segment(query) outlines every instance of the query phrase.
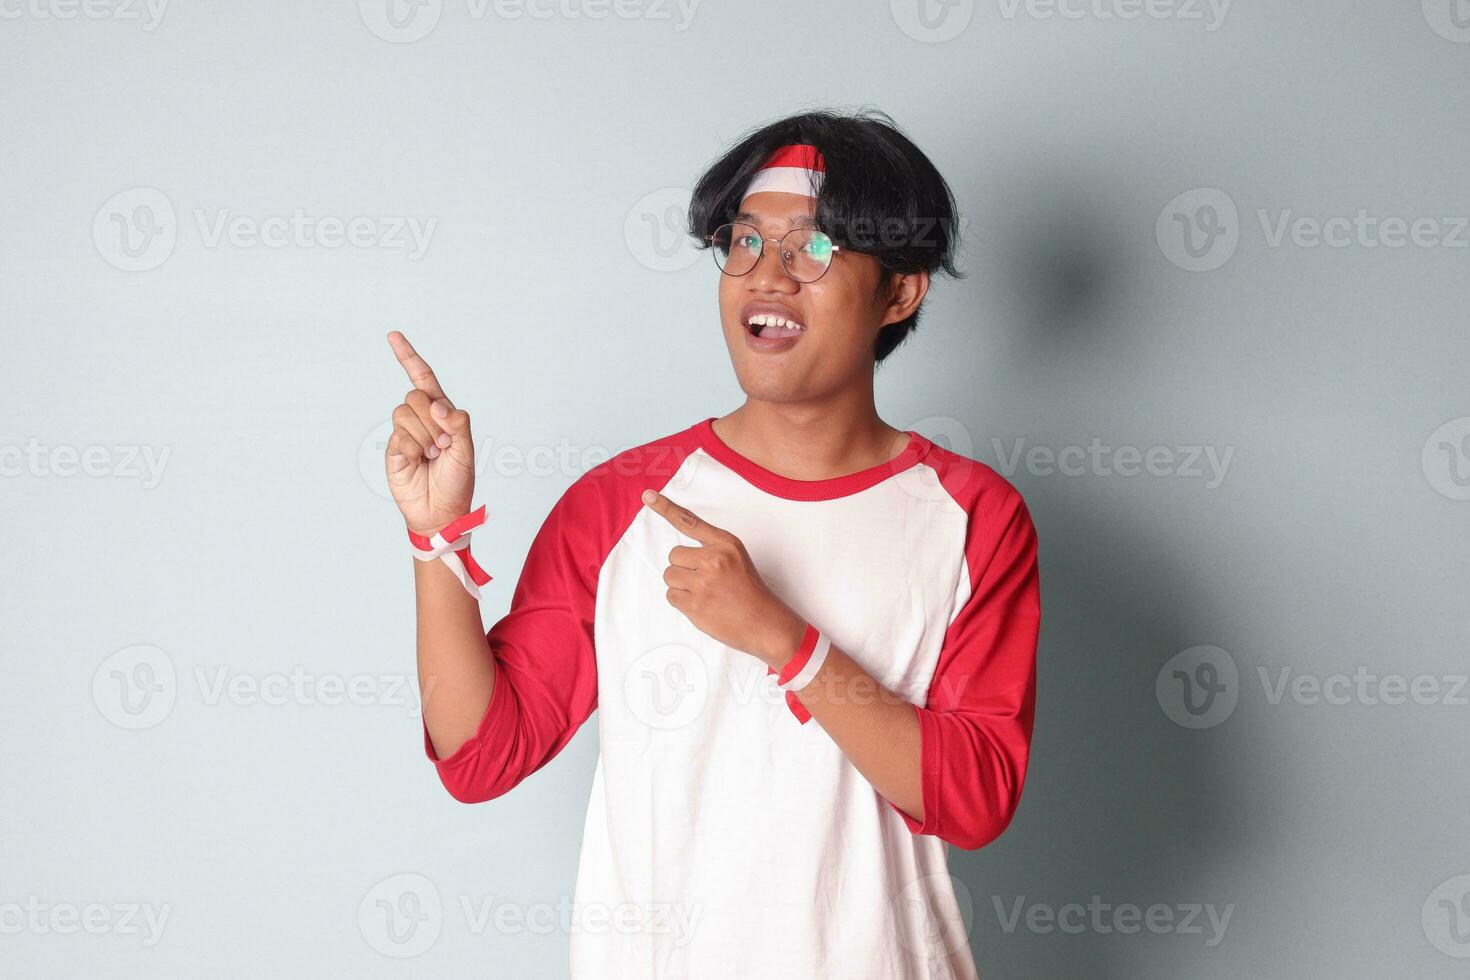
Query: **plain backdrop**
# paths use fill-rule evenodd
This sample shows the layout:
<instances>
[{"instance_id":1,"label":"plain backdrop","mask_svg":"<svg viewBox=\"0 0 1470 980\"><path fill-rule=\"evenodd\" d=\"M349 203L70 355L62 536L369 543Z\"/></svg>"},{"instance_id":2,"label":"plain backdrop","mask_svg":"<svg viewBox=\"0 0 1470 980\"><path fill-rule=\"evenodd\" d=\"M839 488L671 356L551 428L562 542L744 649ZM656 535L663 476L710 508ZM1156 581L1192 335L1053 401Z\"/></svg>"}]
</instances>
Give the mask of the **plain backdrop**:
<instances>
[{"instance_id":1,"label":"plain backdrop","mask_svg":"<svg viewBox=\"0 0 1470 980\"><path fill-rule=\"evenodd\" d=\"M504 613L529 540L565 486L606 455L729 411L741 402L718 328L714 264L679 240L682 205L702 168L749 127L804 108L873 106L889 112L947 175L963 215L962 281L936 280L919 329L878 373L883 417L994 465L1025 494L1040 533L1043 609L1035 747L1020 812L999 842L950 857L986 977L1463 977L1470 954L1470 794L1466 778L1470 484L1470 231L1470 6L1458 0L1206 4L1205 0L996 0L674 4L671 0L255 2L0 0L0 448L6 633L0 689L0 973L10 976L562 977L583 814L597 751L595 725L510 795L478 807L453 802L424 758L415 692L411 556L380 471L387 418L408 387L383 335L403 328L473 418L489 520L475 547L490 573L486 622Z\"/></svg>"}]
</instances>

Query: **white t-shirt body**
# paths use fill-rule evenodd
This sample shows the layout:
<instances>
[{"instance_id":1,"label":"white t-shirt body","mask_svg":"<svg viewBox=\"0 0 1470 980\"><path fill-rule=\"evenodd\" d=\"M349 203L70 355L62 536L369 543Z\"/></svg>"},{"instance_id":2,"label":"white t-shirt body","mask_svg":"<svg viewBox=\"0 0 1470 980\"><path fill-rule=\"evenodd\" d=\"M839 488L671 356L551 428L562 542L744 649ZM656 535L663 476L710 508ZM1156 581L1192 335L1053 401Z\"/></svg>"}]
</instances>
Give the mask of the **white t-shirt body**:
<instances>
[{"instance_id":1,"label":"white t-shirt body","mask_svg":"<svg viewBox=\"0 0 1470 980\"><path fill-rule=\"evenodd\" d=\"M469 802L500 796L552 758L596 708L600 750L584 826L570 941L573 978L840 978L844 980L944 980L977 976L968 942L968 892L947 871L947 843L978 848L1005 829L1021 793L1032 727L1039 606L1035 530L1019 494L992 469L911 433L905 450L887 464L829 480L799 482L764 469L722 444L710 420L630 450L580 477L553 508L532 546L507 615L487 633L499 670L491 702L477 735L443 761L424 743L450 793ZM764 662L705 635L667 601L663 573L675 545L698 546L640 501L649 487L740 539L769 588L883 685L913 705L921 726L922 823L880 796L816 721L799 721Z\"/></svg>"}]
</instances>

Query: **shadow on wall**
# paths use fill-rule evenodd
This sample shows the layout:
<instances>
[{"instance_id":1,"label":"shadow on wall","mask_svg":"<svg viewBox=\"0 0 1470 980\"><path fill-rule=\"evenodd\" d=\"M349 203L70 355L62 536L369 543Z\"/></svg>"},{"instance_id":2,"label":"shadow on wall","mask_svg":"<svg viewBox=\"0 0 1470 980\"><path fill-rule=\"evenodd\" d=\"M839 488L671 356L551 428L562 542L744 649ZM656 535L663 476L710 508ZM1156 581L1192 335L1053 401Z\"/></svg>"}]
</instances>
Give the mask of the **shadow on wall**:
<instances>
[{"instance_id":1,"label":"shadow on wall","mask_svg":"<svg viewBox=\"0 0 1470 980\"><path fill-rule=\"evenodd\" d=\"M978 852L950 851L950 872L967 888L975 910L970 940L982 975L1011 978L1135 978L1160 939L1144 927L1130 935L1113 930L1111 910L1097 929L1089 903L1175 906L1232 900L1210 892L1209 875L1242 847L1252 816L1233 805L1240 795L1219 730L1188 730L1167 718L1155 693L1155 678L1171 655L1202 642L1194 622L1209 621L1210 596L1191 586L1189 556L1169 553L1169 527L1138 526L1138 517L1109 513L1076 482L1035 479L1016 478L1037 524L1041 547L1042 610L1036 731L1025 790L1017 816L1001 839ZM1080 329L1105 329L1120 316L1150 316L1150 310L1103 312L1116 298L1130 248L1117 242L1118 223L1048 182L1014 203L1016 226L988 233L990 243L1004 242L1006 256L989 274L1003 280L1016 321L995 332L1021 338L1023 357L1041 358ZM1171 935L1169 958L1209 954L1206 941L1214 931L1202 915L1203 935ZM1075 910L1064 933L1055 916L1071 903L1087 910L1079 932ZM972 269L992 262L1000 248L991 243L971 259ZM984 418L983 409L964 405L961 417ZM1050 390L1038 397L1066 400L1066 390Z\"/></svg>"}]
</instances>

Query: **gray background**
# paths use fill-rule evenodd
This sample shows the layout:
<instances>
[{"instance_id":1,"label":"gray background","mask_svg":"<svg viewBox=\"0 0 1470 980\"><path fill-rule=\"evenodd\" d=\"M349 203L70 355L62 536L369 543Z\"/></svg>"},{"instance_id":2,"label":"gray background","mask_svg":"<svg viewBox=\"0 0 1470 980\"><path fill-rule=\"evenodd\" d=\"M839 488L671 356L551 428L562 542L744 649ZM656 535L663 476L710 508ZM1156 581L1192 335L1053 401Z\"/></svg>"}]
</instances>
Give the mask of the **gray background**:
<instances>
[{"instance_id":1,"label":"gray background","mask_svg":"<svg viewBox=\"0 0 1470 980\"><path fill-rule=\"evenodd\" d=\"M452 801L423 757L414 695L411 560L380 476L384 423L407 386L383 335L402 327L474 418L491 518L476 547L493 575L484 614L503 613L529 540L555 498L588 464L739 404L717 323L714 267L676 244L677 211L699 169L750 125L815 105L878 105L905 127L951 181L965 217L964 282L938 281L919 332L878 375L883 416L998 466L1028 499L1042 538L1043 619L1037 733L1022 808L1000 842L950 860L974 911L971 940L987 977L1452 977L1470 966L1470 796L1464 773L1470 439L1465 303L1470 211L1470 5L1450 1L1238 3L1219 13L1195 1L935 4L703 2L687 15L652 0L612 7L403 6L395 29L382 1L167 5L160 20L130 5L7 0L0 23L0 305L6 626L0 705L5 802L0 821L0 973L35 976L454 976L555 977L566 974L566 932L514 918L570 896L597 737L588 725L560 758L505 798L473 808ZM1332 245L1273 235L1282 214L1321 221L1364 212L1421 226L1421 243L1392 247L1372 230ZM364 219L362 244L252 241L249 229L298 211L311 221ZM1180 707L1202 656L1224 680L1202 716ZM1372 675L1333 704L1278 681ZM1120 933L1112 906L1169 907L1172 925ZM1231 913L1223 938L1180 924L1190 902ZM435 222L422 256L393 245L395 221ZM1231 455L1222 480L1186 465L1191 445ZM1153 472L1119 473L1118 447L1157 448ZM1215 214L1221 234L1192 259L1180 236ZM409 911L419 898L418 929L389 934L380 900ZM1063 473L1042 456L1094 443L1107 449ZM169 912L161 935L139 930L127 904ZM1094 898L1110 911L1079 921L1065 907ZM1394 674L1427 696L1392 705Z\"/></svg>"}]
</instances>

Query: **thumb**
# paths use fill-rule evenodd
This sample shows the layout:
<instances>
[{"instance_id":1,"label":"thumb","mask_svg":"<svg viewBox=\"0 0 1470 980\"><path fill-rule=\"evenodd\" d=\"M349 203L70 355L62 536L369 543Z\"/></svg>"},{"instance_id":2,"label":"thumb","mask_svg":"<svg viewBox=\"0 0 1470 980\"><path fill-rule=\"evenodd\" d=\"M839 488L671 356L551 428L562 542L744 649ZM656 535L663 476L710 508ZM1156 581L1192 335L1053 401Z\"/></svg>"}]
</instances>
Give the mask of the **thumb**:
<instances>
[{"instance_id":1,"label":"thumb","mask_svg":"<svg viewBox=\"0 0 1470 980\"><path fill-rule=\"evenodd\" d=\"M469 461L473 450L469 414L463 410L455 409L447 398L435 400L431 407L431 413L435 421L451 438L451 443L445 452L465 462Z\"/></svg>"}]
</instances>

